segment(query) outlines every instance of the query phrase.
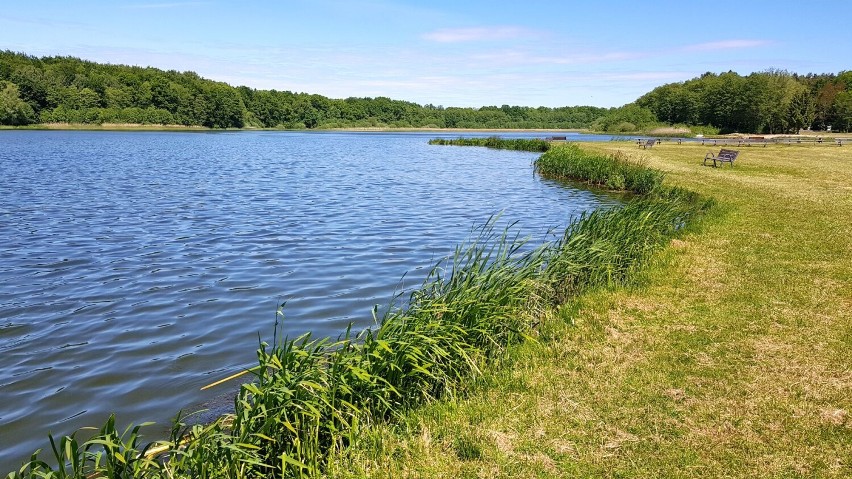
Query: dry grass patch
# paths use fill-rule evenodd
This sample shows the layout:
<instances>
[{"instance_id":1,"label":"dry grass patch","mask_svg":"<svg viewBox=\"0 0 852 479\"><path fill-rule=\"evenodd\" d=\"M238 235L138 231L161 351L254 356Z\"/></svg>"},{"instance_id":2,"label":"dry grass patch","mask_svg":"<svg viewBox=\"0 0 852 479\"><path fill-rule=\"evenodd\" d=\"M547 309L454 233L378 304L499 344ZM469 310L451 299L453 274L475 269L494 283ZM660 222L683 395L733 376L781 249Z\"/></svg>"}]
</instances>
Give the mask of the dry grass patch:
<instances>
[{"instance_id":1,"label":"dry grass patch","mask_svg":"<svg viewBox=\"0 0 852 479\"><path fill-rule=\"evenodd\" d=\"M668 127L659 127L661 128L656 128L650 131L648 135L688 135L692 133L688 128Z\"/></svg>"}]
</instances>

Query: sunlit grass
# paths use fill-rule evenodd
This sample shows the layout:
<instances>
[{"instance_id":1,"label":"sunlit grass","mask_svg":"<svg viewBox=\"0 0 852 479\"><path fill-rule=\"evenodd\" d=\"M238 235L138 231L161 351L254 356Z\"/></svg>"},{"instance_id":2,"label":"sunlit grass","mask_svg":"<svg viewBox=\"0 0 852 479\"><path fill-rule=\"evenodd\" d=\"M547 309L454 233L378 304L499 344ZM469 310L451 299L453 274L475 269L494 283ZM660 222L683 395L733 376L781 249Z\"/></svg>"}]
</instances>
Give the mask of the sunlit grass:
<instances>
[{"instance_id":1,"label":"sunlit grass","mask_svg":"<svg viewBox=\"0 0 852 479\"><path fill-rule=\"evenodd\" d=\"M668 144L645 154L646 165L666 173L666 182L715 198L718 205L695 226L687 226L668 246L651 254L649 265L621 287L589 289L565 302L539 327L537 340L514 347L503 367L483 376L465 397L433 404L407 415L397 428L375 429L371 445L350 450L332 477L669 477L852 478L852 374L849 367L852 350L852 230L848 212L852 210L852 164L843 146L772 146L744 149L735 170L701 166L706 146ZM606 155L632 149L622 144L582 144L583 151Z\"/></svg>"},{"instance_id":2,"label":"sunlit grass","mask_svg":"<svg viewBox=\"0 0 852 479\"><path fill-rule=\"evenodd\" d=\"M390 308L375 326L357 334L347 329L337 340L302 337L278 339L277 328L271 344L260 343L253 381L242 385L232 413L205 425L189 425L177 418L170 438L155 445L141 441L139 426L117 435L113 418L94 438L79 444L73 437L60 438L54 452L56 466L50 466L36 455L11 477L315 477L338 467L336 462L355 446L371 445L383 427L406 426L410 414L436 402L464 400L474 384L489 378L516 348L553 329L548 320L557 308L591 289L624 285L650 258L711 205L697 194L662 186L662 174L622 156L586 153L571 145L550 150L535 167L544 176L572 178L636 194L624 207L588 214L569 226L560 240L531 249L508 229L496 232L490 220L450 257L435 266L420 288L410 294L405 308ZM483 438L472 431L453 438L458 460L478 460L485 452L478 444ZM613 174L623 178L614 183Z\"/></svg>"}]
</instances>

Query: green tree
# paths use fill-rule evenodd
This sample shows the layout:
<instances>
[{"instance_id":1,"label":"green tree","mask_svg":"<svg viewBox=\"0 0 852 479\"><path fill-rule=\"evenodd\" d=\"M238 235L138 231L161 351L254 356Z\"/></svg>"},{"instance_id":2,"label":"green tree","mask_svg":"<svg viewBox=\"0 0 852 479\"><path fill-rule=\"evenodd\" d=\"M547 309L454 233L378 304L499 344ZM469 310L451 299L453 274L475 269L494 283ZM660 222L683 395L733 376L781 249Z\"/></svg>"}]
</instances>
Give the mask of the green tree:
<instances>
[{"instance_id":1,"label":"green tree","mask_svg":"<svg viewBox=\"0 0 852 479\"><path fill-rule=\"evenodd\" d=\"M791 128L796 131L810 127L814 120L815 116L815 104L814 100L805 86L801 84L801 87L797 93L795 93L790 102L788 109L788 121Z\"/></svg>"},{"instance_id":2,"label":"green tree","mask_svg":"<svg viewBox=\"0 0 852 479\"><path fill-rule=\"evenodd\" d=\"M630 132L647 128L659 122L657 118L652 111L633 103L617 108L613 108L605 115L597 121L598 128L604 131L611 132Z\"/></svg>"},{"instance_id":3,"label":"green tree","mask_svg":"<svg viewBox=\"0 0 852 479\"><path fill-rule=\"evenodd\" d=\"M241 99L237 90L223 83L215 83L208 86L205 92L206 102L206 112L202 125L213 128L240 128L244 126L244 115L245 107Z\"/></svg>"},{"instance_id":4,"label":"green tree","mask_svg":"<svg viewBox=\"0 0 852 479\"><path fill-rule=\"evenodd\" d=\"M764 96L766 103L763 107L767 120L768 133L785 133L796 132L811 121L807 120L810 104L807 100L808 92L807 86L786 70L769 70L761 74L767 84L767 90Z\"/></svg>"},{"instance_id":5,"label":"green tree","mask_svg":"<svg viewBox=\"0 0 852 479\"><path fill-rule=\"evenodd\" d=\"M698 109L699 97L694 90L693 84L671 84L656 88L638 99L636 104L653 112L660 121L671 123L697 124L699 120L699 113Z\"/></svg>"},{"instance_id":6,"label":"green tree","mask_svg":"<svg viewBox=\"0 0 852 479\"><path fill-rule=\"evenodd\" d=\"M35 115L33 109L28 103L21 99L18 86L10 82L0 81L0 124L7 125L23 125L31 123L35 121Z\"/></svg>"},{"instance_id":7,"label":"green tree","mask_svg":"<svg viewBox=\"0 0 852 479\"><path fill-rule=\"evenodd\" d=\"M105 91L105 103L108 108L112 108L121 109L131 107L133 104L133 90L129 87L108 87Z\"/></svg>"},{"instance_id":8,"label":"green tree","mask_svg":"<svg viewBox=\"0 0 852 479\"><path fill-rule=\"evenodd\" d=\"M101 99L99 94L95 90L85 87L77 92L77 103L76 107L80 109L96 108L101 106Z\"/></svg>"},{"instance_id":9,"label":"green tree","mask_svg":"<svg viewBox=\"0 0 852 479\"><path fill-rule=\"evenodd\" d=\"M833 107L836 120L836 128L841 131L847 132L852 131L852 90L840 92L836 95Z\"/></svg>"},{"instance_id":10,"label":"green tree","mask_svg":"<svg viewBox=\"0 0 852 479\"><path fill-rule=\"evenodd\" d=\"M843 91L843 85L834 81L821 82L823 83L818 88L815 94L815 127L820 130L824 130L835 122L834 111L834 105L837 95Z\"/></svg>"},{"instance_id":11,"label":"green tree","mask_svg":"<svg viewBox=\"0 0 852 479\"><path fill-rule=\"evenodd\" d=\"M146 108L152 105L154 96L153 89L151 82L146 80L141 83L134 93L134 104L139 107Z\"/></svg>"},{"instance_id":12,"label":"green tree","mask_svg":"<svg viewBox=\"0 0 852 479\"><path fill-rule=\"evenodd\" d=\"M311 129L317 127L319 123L319 115L309 100L305 95L299 95L292 105L292 115L290 123L293 126L298 128L300 124L305 128Z\"/></svg>"},{"instance_id":13,"label":"green tree","mask_svg":"<svg viewBox=\"0 0 852 479\"><path fill-rule=\"evenodd\" d=\"M852 91L852 71L844 71L837 75L836 83L842 85L845 91Z\"/></svg>"},{"instance_id":14,"label":"green tree","mask_svg":"<svg viewBox=\"0 0 852 479\"><path fill-rule=\"evenodd\" d=\"M15 68L10 77L11 81L18 85L21 97L24 101L28 102L35 112L38 112L40 109L55 106L48 103L48 97L50 93L56 85L52 84L42 70L31 64L26 64Z\"/></svg>"}]
</instances>

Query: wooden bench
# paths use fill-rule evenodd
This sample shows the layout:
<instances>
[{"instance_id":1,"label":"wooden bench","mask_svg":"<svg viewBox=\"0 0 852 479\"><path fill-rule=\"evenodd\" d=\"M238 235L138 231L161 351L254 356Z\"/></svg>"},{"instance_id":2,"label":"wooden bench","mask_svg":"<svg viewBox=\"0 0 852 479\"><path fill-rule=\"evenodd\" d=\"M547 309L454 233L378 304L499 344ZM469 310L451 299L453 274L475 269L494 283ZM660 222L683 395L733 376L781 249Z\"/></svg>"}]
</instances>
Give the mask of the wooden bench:
<instances>
[{"instance_id":1,"label":"wooden bench","mask_svg":"<svg viewBox=\"0 0 852 479\"><path fill-rule=\"evenodd\" d=\"M738 141L738 146L750 146L753 144L761 144L765 147L767 144L765 137L761 136L751 136L746 138L740 138Z\"/></svg>"},{"instance_id":2,"label":"wooden bench","mask_svg":"<svg viewBox=\"0 0 852 479\"><path fill-rule=\"evenodd\" d=\"M717 163L722 164L726 162L730 163L731 167L738 156L739 152L738 150L721 149L718 155L714 155L712 151L707 153L702 164L706 166L708 161L712 161L714 167L718 166Z\"/></svg>"},{"instance_id":3,"label":"wooden bench","mask_svg":"<svg viewBox=\"0 0 852 479\"><path fill-rule=\"evenodd\" d=\"M658 141L655 139L649 139L644 142L640 139L638 141L637 139L637 144L643 148L644 149L650 148L654 146L654 144Z\"/></svg>"}]
</instances>

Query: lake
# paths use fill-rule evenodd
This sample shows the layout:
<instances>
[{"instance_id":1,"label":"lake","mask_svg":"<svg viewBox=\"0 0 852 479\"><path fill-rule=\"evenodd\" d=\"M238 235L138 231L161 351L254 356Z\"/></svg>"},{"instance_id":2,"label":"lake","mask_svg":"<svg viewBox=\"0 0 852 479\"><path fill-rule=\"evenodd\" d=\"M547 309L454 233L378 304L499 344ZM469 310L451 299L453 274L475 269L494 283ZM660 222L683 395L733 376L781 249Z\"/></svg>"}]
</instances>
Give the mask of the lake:
<instances>
[{"instance_id":1,"label":"lake","mask_svg":"<svg viewBox=\"0 0 852 479\"><path fill-rule=\"evenodd\" d=\"M582 212L617 204L616 198L536 177L531 165L537 154L468 147L428 146L429 138L461 136L435 133L0 131L0 476L17 466L38 448L49 448L47 433L68 434L83 426L101 426L112 411L121 425L156 420L149 433L156 435L179 409L197 410L231 394L237 383L202 392L198 388L252 365L259 338L271 339L277 306L286 300L284 330L293 336L309 331L319 336L337 336L352 321L358 330L373 324L371 308L386 306L395 293L417 287L427 271L493 215L500 213L499 226L517 222L515 229L535 243L554 239L551 230L563 228ZM500 134L505 137L544 137L548 132Z\"/></svg>"}]
</instances>

